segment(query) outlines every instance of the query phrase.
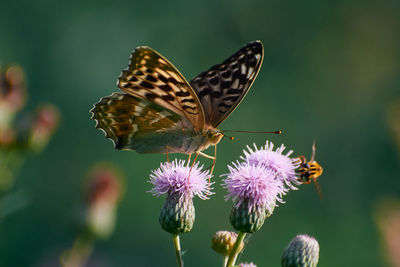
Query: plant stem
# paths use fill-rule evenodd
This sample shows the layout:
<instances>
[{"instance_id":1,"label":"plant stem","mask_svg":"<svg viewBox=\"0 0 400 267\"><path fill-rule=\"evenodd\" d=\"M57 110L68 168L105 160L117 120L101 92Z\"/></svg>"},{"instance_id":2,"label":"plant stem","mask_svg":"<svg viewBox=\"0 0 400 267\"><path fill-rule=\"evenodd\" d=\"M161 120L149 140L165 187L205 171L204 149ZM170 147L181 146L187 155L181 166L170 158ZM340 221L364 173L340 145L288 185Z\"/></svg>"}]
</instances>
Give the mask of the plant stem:
<instances>
[{"instance_id":1,"label":"plant stem","mask_svg":"<svg viewBox=\"0 0 400 267\"><path fill-rule=\"evenodd\" d=\"M240 246L243 241L244 238L246 234L247 233L239 232L237 237L236 240L235 244L229 256L229 258L226 267L229 267L234 265L237 257L240 252Z\"/></svg>"},{"instance_id":2,"label":"plant stem","mask_svg":"<svg viewBox=\"0 0 400 267\"><path fill-rule=\"evenodd\" d=\"M91 236L90 236L86 234L80 234L82 235L78 236L74 243L72 248L62 253L61 258L61 266L64 267L81 267L85 266L90 255L93 249L94 243L94 241Z\"/></svg>"},{"instance_id":3,"label":"plant stem","mask_svg":"<svg viewBox=\"0 0 400 267\"><path fill-rule=\"evenodd\" d=\"M181 257L181 253L180 240L179 235L175 234L173 234L173 241L175 249L177 261L178 261L178 265L179 267L183 267L183 262Z\"/></svg>"},{"instance_id":4,"label":"plant stem","mask_svg":"<svg viewBox=\"0 0 400 267\"><path fill-rule=\"evenodd\" d=\"M225 267L228 261L228 256L224 256L223 259L223 265L221 266Z\"/></svg>"}]
</instances>

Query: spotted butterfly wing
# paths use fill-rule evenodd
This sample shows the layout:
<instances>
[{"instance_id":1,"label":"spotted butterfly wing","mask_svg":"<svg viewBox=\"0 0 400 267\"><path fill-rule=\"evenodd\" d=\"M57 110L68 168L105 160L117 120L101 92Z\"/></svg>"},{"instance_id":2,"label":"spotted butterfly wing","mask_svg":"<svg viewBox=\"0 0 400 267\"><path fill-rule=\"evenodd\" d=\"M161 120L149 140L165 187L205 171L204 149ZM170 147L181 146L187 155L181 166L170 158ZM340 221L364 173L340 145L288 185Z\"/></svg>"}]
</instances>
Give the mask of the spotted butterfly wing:
<instances>
[{"instance_id":1,"label":"spotted butterfly wing","mask_svg":"<svg viewBox=\"0 0 400 267\"><path fill-rule=\"evenodd\" d=\"M140 98L148 100L166 108L188 119L192 122L194 129L197 131L204 129L204 115L201 104L196 94L186 80L170 62L154 50L146 46L142 46L135 49L131 56L130 63L127 69L123 71L119 78L118 85L125 93Z\"/></svg>"},{"instance_id":2,"label":"spotted butterfly wing","mask_svg":"<svg viewBox=\"0 0 400 267\"><path fill-rule=\"evenodd\" d=\"M96 128L102 129L106 133L106 137L113 141L117 149L130 149L135 150L140 153L164 153L166 145L179 147L180 144L175 144L176 141L181 142L180 138L185 139L185 132L189 131L193 131L193 126L189 120L161 106L147 100L122 93L113 93L111 96L103 97L95 106L91 111L93 114L92 119L97 120Z\"/></svg>"},{"instance_id":3,"label":"spotted butterfly wing","mask_svg":"<svg viewBox=\"0 0 400 267\"><path fill-rule=\"evenodd\" d=\"M249 89L257 74L260 67L263 55L263 50L261 42L255 42L246 46L219 65L214 66L210 71L201 74L193 80L191 86L173 65L155 51L148 47L139 47L132 53L130 63L127 69L123 71L118 81L118 86L126 93L115 93L110 96L102 98L91 111L97 127L106 133L106 137L112 139L117 149L133 149L140 153L157 153L176 152L189 154L201 151L211 145L215 145L222 139L222 134L215 129L234 109L240 102Z\"/></svg>"},{"instance_id":4,"label":"spotted butterfly wing","mask_svg":"<svg viewBox=\"0 0 400 267\"><path fill-rule=\"evenodd\" d=\"M219 64L193 78L190 82L190 84L199 98L204 111L206 126L216 127L229 116L242 100L247 93L255 79L260 69L264 54L262 42L256 41L246 45L230 57Z\"/></svg>"}]
</instances>

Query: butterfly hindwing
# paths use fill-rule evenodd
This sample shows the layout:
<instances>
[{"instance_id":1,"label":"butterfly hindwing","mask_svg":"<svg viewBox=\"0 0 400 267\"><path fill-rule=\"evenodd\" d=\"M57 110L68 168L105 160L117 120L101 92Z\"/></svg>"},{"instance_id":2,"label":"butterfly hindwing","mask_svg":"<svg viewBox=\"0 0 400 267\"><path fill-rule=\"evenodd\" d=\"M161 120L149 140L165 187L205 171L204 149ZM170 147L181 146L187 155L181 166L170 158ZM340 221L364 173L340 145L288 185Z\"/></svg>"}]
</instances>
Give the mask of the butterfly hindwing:
<instances>
[{"instance_id":1,"label":"butterfly hindwing","mask_svg":"<svg viewBox=\"0 0 400 267\"><path fill-rule=\"evenodd\" d=\"M263 45L259 40L246 45L222 63L214 66L207 71L203 72L191 80L190 84L195 91L200 101L204 111L205 122L207 126L217 127L222 121L226 119L241 101L249 90L257 75L261 66L263 58Z\"/></svg>"},{"instance_id":2,"label":"butterfly hindwing","mask_svg":"<svg viewBox=\"0 0 400 267\"><path fill-rule=\"evenodd\" d=\"M179 115L186 117L193 124L193 128L198 131L204 128L204 113L200 102L196 94L186 80L172 64L166 59L155 51L148 47L144 46L135 49L131 56L130 62L128 69L124 70L119 78L118 86L127 94L153 102L170 110Z\"/></svg>"},{"instance_id":3,"label":"butterfly hindwing","mask_svg":"<svg viewBox=\"0 0 400 267\"><path fill-rule=\"evenodd\" d=\"M147 100L138 98L122 93L113 93L111 96L103 97L94 107L91 111L93 115L92 118L97 122L96 127L103 130L106 134L106 137L112 139L117 149L131 149L136 150L141 153L162 153L166 146L161 142L160 144L154 143L148 144L148 139L154 139L153 135L166 136L170 133L179 133L183 130L188 131L193 130L192 125L187 119L175 113ZM146 145L142 144L146 141ZM166 144L169 142L166 139Z\"/></svg>"}]
</instances>

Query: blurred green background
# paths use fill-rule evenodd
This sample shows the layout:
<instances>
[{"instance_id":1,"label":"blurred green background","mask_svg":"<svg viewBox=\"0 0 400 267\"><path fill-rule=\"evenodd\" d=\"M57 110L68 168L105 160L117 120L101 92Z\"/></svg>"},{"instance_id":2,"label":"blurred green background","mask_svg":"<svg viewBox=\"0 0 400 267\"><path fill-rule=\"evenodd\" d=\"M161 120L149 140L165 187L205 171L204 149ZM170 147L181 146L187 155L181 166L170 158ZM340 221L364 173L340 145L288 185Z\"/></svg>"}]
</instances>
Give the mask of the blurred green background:
<instances>
[{"instance_id":1,"label":"blurred green background","mask_svg":"<svg viewBox=\"0 0 400 267\"><path fill-rule=\"evenodd\" d=\"M313 139L318 142L317 159L325 171L319 180L325 197L321 202L313 185L302 185L300 190L291 192L260 231L251 238L239 261L253 261L259 266L279 266L282 249L298 232L315 236L321 245L320 266L384 266L378 232L372 218L372 210L377 200L386 195L400 195L399 153L392 128L387 119L387 108L400 98L400 1L237 1L30 1L0 1L0 60L2 64L17 63L26 71L29 92L28 109L42 102L50 102L59 107L62 117L60 127L42 154L30 156L19 173L13 192L23 189L31 201L28 206L2 219L0 223L0 266L57 266L59 254L73 244L85 176L90 167L98 161L113 162L125 175L125 194L118 210L118 220L114 235L108 240L97 244L88 266L176 266L171 236L159 228L158 217L163 201L149 194L148 174L166 159L161 155L140 155L135 152L117 151L90 119L89 109L102 97L118 90L115 80L127 65L130 53L137 46L148 45L165 56L189 79L229 56L245 44L254 40L262 40L265 47L265 59L258 77L248 95L231 117L222 124L220 129L252 130L264 131L282 129L283 135L235 134L235 141L223 140L218 147L216 175L227 172L226 165L239 158L245 145L254 143L262 146L267 138L277 145L283 143L298 155L310 156ZM193 230L181 238L186 266L221 266L220 257L210 249L211 237L216 230L231 229L229 215L232 203L223 201L225 192L218 184L222 178L216 177L216 194L208 201L196 200L196 222Z\"/></svg>"}]
</instances>

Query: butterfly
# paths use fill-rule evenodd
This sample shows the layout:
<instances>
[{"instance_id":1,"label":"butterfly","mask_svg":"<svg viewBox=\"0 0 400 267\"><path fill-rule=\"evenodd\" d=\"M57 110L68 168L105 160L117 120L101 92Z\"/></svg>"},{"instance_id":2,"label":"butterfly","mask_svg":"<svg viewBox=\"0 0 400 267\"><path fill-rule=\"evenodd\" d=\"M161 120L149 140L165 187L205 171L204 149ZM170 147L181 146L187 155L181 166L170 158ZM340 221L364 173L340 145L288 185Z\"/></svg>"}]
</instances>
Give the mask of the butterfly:
<instances>
[{"instance_id":1,"label":"butterfly","mask_svg":"<svg viewBox=\"0 0 400 267\"><path fill-rule=\"evenodd\" d=\"M216 147L224 135L217 127L228 117L243 99L253 83L260 69L263 59L263 44L259 40L246 45L221 63L216 65L193 78L189 83L171 63L156 51L146 46L140 46L133 51L128 68L123 70L118 80L118 87L124 92L116 92L109 96L104 97L91 109L92 119L96 121L96 128L103 130L108 138L113 141L115 148L126 150L134 150L140 153L167 153L177 153L202 155L214 159L214 165L216 159L201 152L210 146Z\"/></svg>"},{"instance_id":2,"label":"butterfly","mask_svg":"<svg viewBox=\"0 0 400 267\"><path fill-rule=\"evenodd\" d=\"M300 164L299 168L296 172L300 173L300 177L298 178L299 182L303 183L304 184L310 184L312 180L313 181L319 195L322 200L322 191L317 180L322 174L323 173L323 169L321 165L317 162L315 161L316 149L316 142L314 141L312 148L312 153L310 161L307 162L306 158L303 156L298 157L299 163Z\"/></svg>"}]
</instances>

